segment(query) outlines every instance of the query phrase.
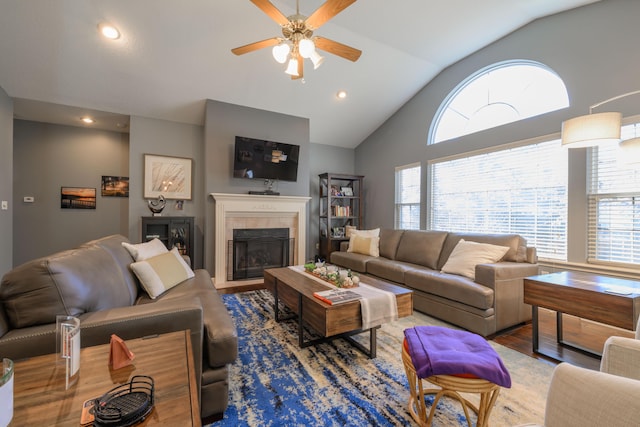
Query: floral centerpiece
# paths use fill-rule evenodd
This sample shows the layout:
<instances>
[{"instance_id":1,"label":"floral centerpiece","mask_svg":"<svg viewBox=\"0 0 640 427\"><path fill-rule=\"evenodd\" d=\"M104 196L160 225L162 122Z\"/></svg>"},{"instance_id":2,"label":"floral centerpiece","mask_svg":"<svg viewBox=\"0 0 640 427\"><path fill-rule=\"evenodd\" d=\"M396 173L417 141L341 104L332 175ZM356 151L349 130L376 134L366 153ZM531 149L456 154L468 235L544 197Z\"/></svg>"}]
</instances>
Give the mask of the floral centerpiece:
<instances>
[{"instance_id":1,"label":"floral centerpiece","mask_svg":"<svg viewBox=\"0 0 640 427\"><path fill-rule=\"evenodd\" d=\"M353 288L359 286L360 279L358 274L348 269L340 269L334 265L327 265L321 261L317 263L308 263L303 266L306 272L322 279L330 283L339 288Z\"/></svg>"}]
</instances>

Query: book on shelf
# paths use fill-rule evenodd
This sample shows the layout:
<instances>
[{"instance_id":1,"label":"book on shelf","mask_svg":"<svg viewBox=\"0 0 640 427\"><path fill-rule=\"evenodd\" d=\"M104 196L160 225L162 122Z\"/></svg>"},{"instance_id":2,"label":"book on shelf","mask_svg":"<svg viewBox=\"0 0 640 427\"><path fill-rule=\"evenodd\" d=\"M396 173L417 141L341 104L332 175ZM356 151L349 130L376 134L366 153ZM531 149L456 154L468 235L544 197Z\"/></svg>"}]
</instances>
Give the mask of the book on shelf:
<instances>
[{"instance_id":1,"label":"book on shelf","mask_svg":"<svg viewBox=\"0 0 640 427\"><path fill-rule=\"evenodd\" d=\"M342 289L333 289L325 291L314 292L313 296L330 305L345 303L357 300L363 297L359 294L350 290Z\"/></svg>"}]
</instances>

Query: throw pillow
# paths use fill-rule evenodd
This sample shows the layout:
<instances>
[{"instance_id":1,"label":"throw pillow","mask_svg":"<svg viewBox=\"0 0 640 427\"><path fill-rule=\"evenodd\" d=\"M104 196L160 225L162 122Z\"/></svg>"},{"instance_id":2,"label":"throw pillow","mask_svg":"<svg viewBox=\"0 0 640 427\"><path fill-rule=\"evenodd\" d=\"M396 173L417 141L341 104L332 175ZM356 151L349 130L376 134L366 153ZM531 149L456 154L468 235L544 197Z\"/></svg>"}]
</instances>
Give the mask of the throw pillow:
<instances>
[{"instance_id":1,"label":"throw pillow","mask_svg":"<svg viewBox=\"0 0 640 427\"><path fill-rule=\"evenodd\" d=\"M345 226L345 237L350 238L353 232L357 231L357 227L355 226L354 226L349 225Z\"/></svg>"},{"instance_id":2,"label":"throw pillow","mask_svg":"<svg viewBox=\"0 0 640 427\"><path fill-rule=\"evenodd\" d=\"M375 228L377 229L363 230L352 230L351 233L352 235L355 234L366 237L379 237L380 232L380 228Z\"/></svg>"},{"instance_id":3,"label":"throw pillow","mask_svg":"<svg viewBox=\"0 0 640 427\"><path fill-rule=\"evenodd\" d=\"M125 242L122 242L122 246L126 248L131 255L135 261L142 261L150 258L160 254L168 252L168 249L159 239L155 238L147 242L138 244L133 244Z\"/></svg>"},{"instance_id":4,"label":"throw pillow","mask_svg":"<svg viewBox=\"0 0 640 427\"><path fill-rule=\"evenodd\" d=\"M347 252L357 253L377 257L379 257L379 240L380 240L378 236L363 236L358 233L352 234L350 238L349 245Z\"/></svg>"},{"instance_id":5,"label":"throw pillow","mask_svg":"<svg viewBox=\"0 0 640 427\"><path fill-rule=\"evenodd\" d=\"M442 268L441 272L460 275L475 280L475 268L477 264L494 263L502 259L509 249L509 247L500 246L489 244L466 241L462 238L454 248L446 263Z\"/></svg>"},{"instance_id":6,"label":"throw pillow","mask_svg":"<svg viewBox=\"0 0 640 427\"><path fill-rule=\"evenodd\" d=\"M161 294L185 280L194 277L194 273L177 250L177 248L173 248L171 251L152 257L146 260L132 263L131 268L140 281L143 287L152 300Z\"/></svg>"}]
</instances>

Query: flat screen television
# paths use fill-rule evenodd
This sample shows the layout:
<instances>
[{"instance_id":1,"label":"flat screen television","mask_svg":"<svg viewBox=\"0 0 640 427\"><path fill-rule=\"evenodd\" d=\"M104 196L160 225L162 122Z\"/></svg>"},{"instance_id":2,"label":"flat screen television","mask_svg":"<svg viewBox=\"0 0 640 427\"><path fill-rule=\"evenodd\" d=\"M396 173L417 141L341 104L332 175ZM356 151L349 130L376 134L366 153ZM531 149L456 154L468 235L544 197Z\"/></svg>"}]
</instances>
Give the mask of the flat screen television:
<instances>
[{"instance_id":1,"label":"flat screen television","mask_svg":"<svg viewBox=\"0 0 640 427\"><path fill-rule=\"evenodd\" d=\"M253 179L262 179L286 181L297 181L297 176L300 146L283 143L236 136L235 142L234 159L234 177Z\"/></svg>"}]
</instances>

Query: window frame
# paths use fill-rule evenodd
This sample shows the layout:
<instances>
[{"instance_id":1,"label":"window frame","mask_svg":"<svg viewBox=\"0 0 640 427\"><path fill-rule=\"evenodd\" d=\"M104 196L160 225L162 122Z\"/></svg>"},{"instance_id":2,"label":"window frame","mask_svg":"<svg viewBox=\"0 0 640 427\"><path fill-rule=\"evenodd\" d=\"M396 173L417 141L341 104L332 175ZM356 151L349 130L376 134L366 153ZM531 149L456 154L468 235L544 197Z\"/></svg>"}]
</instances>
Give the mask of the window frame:
<instances>
[{"instance_id":1,"label":"window frame","mask_svg":"<svg viewBox=\"0 0 640 427\"><path fill-rule=\"evenodd\" d=\"M403 228L406 229L421 229L422 217L421 201L422 187L422 166L421 162L415 162L413 163L396 167L394 177L395 177L394 216L394 227L397 229L404 229L400 226L403 224L402 217L403 217L402 210L407 207L411 210L413 208L418 210L418 219L417 228ZM418 189L418 202L403 202L399 200L401 196L401 187L402 183L400 178L400 174L411 169L417 169L418 175L417 183ZM411 224L413 221L407 221Z\"/></svg>"}]
</instances>

